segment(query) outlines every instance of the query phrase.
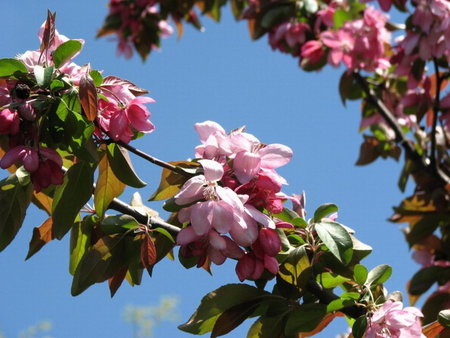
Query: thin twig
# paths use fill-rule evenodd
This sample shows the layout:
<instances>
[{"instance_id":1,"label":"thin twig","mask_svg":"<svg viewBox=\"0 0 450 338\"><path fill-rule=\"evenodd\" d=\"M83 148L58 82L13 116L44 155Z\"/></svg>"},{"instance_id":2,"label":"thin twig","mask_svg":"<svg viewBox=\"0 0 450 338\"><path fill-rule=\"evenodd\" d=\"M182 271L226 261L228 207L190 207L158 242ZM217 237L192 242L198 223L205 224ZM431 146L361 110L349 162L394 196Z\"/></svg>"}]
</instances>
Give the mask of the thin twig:
<instances>
[{"instance_id":1,"label":"thin twig","mask_svg":"<svg viewBox=\"0 0 450 338\"><path fill-rule=\"evenodd\" d=\"M156 165L167 169L179 174L188 178L195 176L195 175L189 173L180 168L173 165L167 162L158 159L132 146L121 141L117 141L116 144L124 148L138 156Z\"/></svg>"}]
</instances>

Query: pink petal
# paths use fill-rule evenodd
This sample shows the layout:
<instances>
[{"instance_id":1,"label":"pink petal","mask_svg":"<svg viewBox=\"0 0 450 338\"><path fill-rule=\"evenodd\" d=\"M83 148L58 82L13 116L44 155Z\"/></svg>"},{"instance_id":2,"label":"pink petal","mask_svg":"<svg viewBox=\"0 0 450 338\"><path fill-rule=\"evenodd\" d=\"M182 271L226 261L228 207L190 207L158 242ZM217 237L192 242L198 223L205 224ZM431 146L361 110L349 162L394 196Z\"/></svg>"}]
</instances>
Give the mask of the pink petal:
<instances>
[{"instance_id":1,"label":"pink petal","mask_svg":"<svg viewBox=\"0 0 450 338\"><path fill-rule=\"evenodd\" d=\"M191 216L191 220L192 226L196 234L200 236L206 234L211 229L212 225L211 226L213 214L212 201L208 201L206 202L201 202L196 204L192 207Z\"/></svg>"},{"instance_id":2,"label":"pink petal","mask_svg":"<svg viewBox=\"0 0 450 338\"><path fill-rule=\"evenodd\" d=\"M243 184L248 182L259 172L261 165L261 161L260 157L256 154L244 151L240 151L236 156L233 163L233 169L234 167L235 174L239 181Z\"/></svg>"},{"instance_id":3,"label":"pink petal","mask_svg":"<svg viewBox=\"0 0 450 338\"><path fill-rule=\"evenodd\" d=\"M271 144L266 147L258 151L258 155L260 156L261 160L261 167L268 169L274 169L282 166L288 163L291 159L293 155L291 148L280 144Z\"/></svg>"},{"instance_id":4,"label":"pink petal","mask_svg":"<svg viewBox=\"0 0 450 338\"><path fill-rule=\"evenodd\" d=\"M177 244L182 245L186 245L196 241L201 238L201 237L196 234L194 230L191 226L182 229L181 230L177 236L176 241L177 239Z\"/></svg>"},{"instance_id":5,"label":"pink petal","mask_svg":"<svg viewBox=\"0 0 450 338\"><path fill-rule=\"evenodd\" d=\"M203 198L203 191L205 182L205 178L202 174L198 176L195 176L188 180L182 187L178 193L174 196L176 204L180 205L184 205L192 203L199 200Z\"/></svg>"},{"instance_id":6,"label":"pink petal","mask_svg":"<svg viewBox=\"0 0 450 338\"><path fill-rule=\"evenodd\" d=\"M205 142L212 133L217 132L218 132L225 135L226 133L224 129L217 123L212 121L206 121L202 123L195 123L194 127L198 133L202 142Z\"/></svg>"},{"instance_id":7,"label":"pink petal","mask_svg":"<svg viewBox=\"0 0 450 338\"><path fill-rule=\"evenodd\" d=\"M210 160L204 159L206 160L199 160L199 162L202 166L204 169L204 176L206 180L206 181L213 182L219 181L222 177L224 173L223 166L218 162Z\"/></svg>"},{"instance_id":8,"label":"pink petal","mask_svg":"<svg viewBox=\"0 0 450 338\"><path fill-rule=\"evenodd\" d=\"M212 230L208 233L208 236L209 242L212 247L217 250L223 250L225 249L227 245L226 241L223 236L219 235L218 231Z\"/></svg>"},{"instance_id":9,"label":"pink petal","mask_svg":"<svg viewBox=\"0 0 450 338\"><path fill-rule=\"evenodd\" d=\"M229 231L234 221L234 215L233 210L227 203L223 201L222 201L212 203L213 213L212 225L218 232L223 234Z\"/></svg>"}]
</instances>

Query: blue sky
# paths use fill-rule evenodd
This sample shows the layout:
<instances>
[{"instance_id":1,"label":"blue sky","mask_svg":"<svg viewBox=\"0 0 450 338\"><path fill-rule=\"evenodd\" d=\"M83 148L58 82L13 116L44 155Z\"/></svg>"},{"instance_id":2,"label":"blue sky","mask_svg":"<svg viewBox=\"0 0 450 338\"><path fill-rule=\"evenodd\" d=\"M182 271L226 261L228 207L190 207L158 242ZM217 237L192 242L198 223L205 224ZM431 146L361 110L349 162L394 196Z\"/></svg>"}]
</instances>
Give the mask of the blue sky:
<instances>
[{"instance_id":1,"label":"blue sky","mask_svg":"<svg viewBox=\"0 0 450 338\"><path fill-rule=\"evenodd\" d=\"M407 246L398 225L387 222L393 206L399 204L403 196L396 186L402 164L380 160L364 168L355 166L362 137L359 133L359 101L343 107L338 96L338 82L343 69L326 69L319 73L306 73L299 69L297 60L270 49L266 37L256 42L251 41L245 23L235 23L229 8L225 8L221 24L216 24L208 18L203 19L207 31L201 33L187 27L181 40L171 37L163 41L161 51L154 52L145 64L136 56L129 61L115 56L116 44L107 38L96 40L95 35L107 13L106 1L3 0L2 5L3 14L0 59L40 47L36 32L46 17L47 9L57 12L56 26L60 33L72 38L86 39L83 51L74 61L80 65L90 63L93 69L103 70L105 75L114 75L125 78L149 90L156 103L149 105L156 131L132 144L144 151L166 161L187 159L194 155L194 147L200 143L193 127L195 123L210 120L216 121L229 130L245 125L248 131L265 143L280 143L290 146L294 152L294 159L279 171L290 183L284 190L287 194L306 192L308 209L310 216L320 204L331 202L340 206L338 221L356 230L356 237L373 247L373 254L362 262L370 268L386 262L394 267L394 275L386 285L389 291L399 290L404 292L406 283L418 266L411 261ZM214 268L213 277L198 269L185 270L180 264L166 260L155 267L153 278L145 276L142 285L132 288L125 282L112 300L106 283L95 285L76 298L70 295L71 277L68 271L68 238L50 243L28 261L24 261L33 229L45 220L45 215L31 207L24 224L15 241L0 254L0 330L9 338L16 337L18 331L43 320L53 321L52 337L132 337L131 327L121 321L121 314L126 304L145 305L157 304L163 294L179 296L180 325L194 312L202 296L223 284L238 282L233 263ZM133 159L137 172L149 185L139 191L145 201L158 186L160 169L137 158ZM192 336L177 330L176 324L170 323L156 330L155 338ZM335 333L346 330L345 320L340 319L326 332L316 337L333 337ZM246 329L238 329L226 337L245 337ZM128 202L134 190L128 190L121 198ZM161 204L154 203L149 205L158 211Z\"/></svg>"}]
</instances>

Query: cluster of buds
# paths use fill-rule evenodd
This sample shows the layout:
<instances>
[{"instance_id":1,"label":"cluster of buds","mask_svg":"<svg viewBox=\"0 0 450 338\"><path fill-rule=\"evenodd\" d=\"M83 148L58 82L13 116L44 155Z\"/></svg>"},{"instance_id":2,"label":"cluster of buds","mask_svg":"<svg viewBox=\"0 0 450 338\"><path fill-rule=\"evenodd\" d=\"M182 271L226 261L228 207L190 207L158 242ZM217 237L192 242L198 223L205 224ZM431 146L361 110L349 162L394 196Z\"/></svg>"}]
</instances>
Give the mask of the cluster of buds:
<instances>
[{"instance_id":1,"label":"cluster of buds","mask_svg":"<svg viewBox=\"0 0 450 338\"><path fill-rule=\"evenodd\" d=\"M179 220L186 225L177 237L177 242L182 246L181 252L184 257L199 257L197 267L203 266L208 259L216 264L222 264L227 257L239 260L235 269L240 280L251 279L259 279L266 270L274 276L278 271L278 264L275 257L281 249L281 241L275 229L276 225L271 215L280 213L283 209L282 202L290 198L281 192L281 186L287 182L274 170L289 162L292 156L292 151L289 147L279 144L265 145L252 135L245 132L244 127L228 133L219 125L211 120L194 125L203 143L196 148L196 156L203 169L203 174L189 179L175 196L175 203L183 207L178 214Z\"/></svg>"}]
</instances>

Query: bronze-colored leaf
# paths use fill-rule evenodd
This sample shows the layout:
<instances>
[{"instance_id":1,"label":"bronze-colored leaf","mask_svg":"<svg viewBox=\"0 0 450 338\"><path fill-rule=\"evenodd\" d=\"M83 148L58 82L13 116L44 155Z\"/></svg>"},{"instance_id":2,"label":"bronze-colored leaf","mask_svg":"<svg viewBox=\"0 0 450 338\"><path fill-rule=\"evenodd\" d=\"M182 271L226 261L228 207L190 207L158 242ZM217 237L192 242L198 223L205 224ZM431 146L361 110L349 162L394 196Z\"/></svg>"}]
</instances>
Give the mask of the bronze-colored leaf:
<instances>
[{"instance_id":1,"label":"bronze-colored leaf","mask_svg":"<svg viewBox=\"0 0 450 338\"><path fill-rule=\"evenodd\" d=\"M332 321L334 318L338 317L342 317L345 315L344 314L338 311L331 313L327 313L321 322L313 331L305 333L300 333L298 337L299 338L304 338L311 337L317 334L327 327Z\"/></svg>"},{"instance_id":2,"label":"bronze-colored leaf","mask_svg":"<svg viewBox=\"0 0 450 338\"><path fill-rule=\"evenodd\" d=\"M434 338L438 337L439 333L443 331L444 327L443 325L436 321L427 325L422 328L422 333L428 338Z\"/></svg>"},{"instance_id":3,"label":"bronze-colored leaf","mask_svg":"<svg viewBox=\"0 0 450 338\"><path fill-rule=\"evenodd\" d=\"M141 246L141 259L142 263L146 269L150 269L151 270L153 266L156 262L156 250L155 245L151 237L148 233L146 233L142 241Z\"/></svg>"},{"instance_id":4,"label":"bronze-colored leaf","mask_svg":"<svg viewBox=\"0 0 450 338\"><path fill-rule=\"evenodd\" d=\"M94 82L88 71L80 78L79 90L79 94L80 102L86 116L89 121L94 121L97 116L97 90Z\"/></svg>"},{"instance_id":5,"label":"bronze-colored leaf","mask_svg":"<svg viewBox=\"0 0 450 338\"><path fill-rule=\"evenodd\" d=\"M55 26L56 13L51 13L48 9L47 15L47 19L44 26L44 30L42 38L42 40L40 48L41 53L48 49L52 44L54 40L56 27Z\"/></svg>"},{"instance_id":6,"label":"bronze-colored leaf","mask_svg":"<svg viewBox=\"0 0 450 338\"><path fill-rule=\"evenodd\" d=\"M33 195L32 202L40 209L44 211L49 215L51 215L51 214L53 199L49 196L41 191L41 192L38 193L34 192Z\"/></svg>"},{"instance_id":7,"label":"bronze-colored leaf","mask_svg":"<svg viewBox=\"0 0 450 338\"><path fill-rule=\"evenodd\" d=\"M27 255L26 260L33 256L36 253L46 244L51 241L55 238L53 234L53 222L52 217L49 217L42 225L33 229L33 235L29 245L29 250Z\"/></svg>"},{"instance_id":8,"label":"bronze-colored leaf","mask_svg":"<svg viewBox=\"0 0 450 338\"><path fill-rule=\"evenodd\" d=\"M361 144L359 157L356 163L356 165L364 165L369 164L373 162L380 156L380 152L378 149L379 142L375 137L365 136L365 141Z\"/></svg>"},{"instance_id":9,"label":"bronze-colored leaf","mask_svg":"<svg viewBox=\"0 0 450 338\"><path fill-rule=\"evenodd\" d=\"M111 298L113 297L121 285L127 274L128 268L127 266L118 271L114 276L108 279L108 285L110 290Z\"/></svg>"}]
</instances>

